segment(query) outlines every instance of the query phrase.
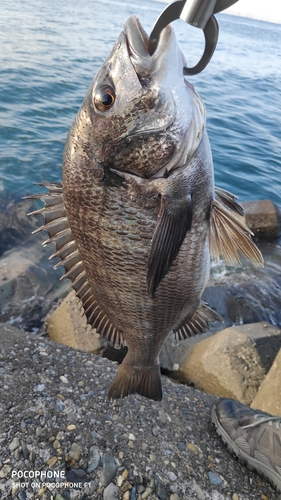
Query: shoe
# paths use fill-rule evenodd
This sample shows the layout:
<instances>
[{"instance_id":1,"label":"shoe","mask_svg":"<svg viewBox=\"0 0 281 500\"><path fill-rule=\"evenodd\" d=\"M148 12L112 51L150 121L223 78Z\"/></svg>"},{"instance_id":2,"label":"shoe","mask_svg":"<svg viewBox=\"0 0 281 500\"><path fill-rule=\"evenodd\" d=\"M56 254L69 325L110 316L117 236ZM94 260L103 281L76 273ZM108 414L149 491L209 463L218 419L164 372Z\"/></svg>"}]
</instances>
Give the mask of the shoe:
<instances>
[{"instance_id":1,"label":"shoe","mask_svg":"<svg viewBox=\"0 0 281 500\"><path fill-rule=\"evenodd\" d=\"M273 416L263 412L257 411L237 401L230 399L222 399L218 404L214 405L211 411L211 419L218 433L230 451L236 455L241 463L246 464L250 469L255 471L271 482L278 492L281 492L281 418Z\"/></svg>"}]
</instances>

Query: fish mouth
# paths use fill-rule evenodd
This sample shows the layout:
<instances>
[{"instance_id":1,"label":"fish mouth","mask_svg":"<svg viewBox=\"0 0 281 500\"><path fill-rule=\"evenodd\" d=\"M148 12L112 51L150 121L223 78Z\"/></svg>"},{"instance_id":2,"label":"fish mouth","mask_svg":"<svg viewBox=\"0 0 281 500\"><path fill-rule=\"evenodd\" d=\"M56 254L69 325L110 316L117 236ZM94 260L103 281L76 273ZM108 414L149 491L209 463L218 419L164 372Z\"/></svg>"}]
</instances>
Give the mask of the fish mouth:
<instances>
[{"instance_id":1,"label":"fish mouth","mask_svg":"<svg viewBox=\"0 0 281 500\"><path fill-rule=\"evenodd\" d=\"M166 177L171 171L184 165L196 150L202 138L205 126L205 109L202 100L194 90L192 85L185 80L183 69L186 64L186 60L179 46L175 32L171 25L167 25L162 31L155 51L150 56L149 49L149 37L136 16L130 16L125 23L124 30L128 53L131 63L138 78L143 86L157 91L162 90L163 99L162 103L165 108L161 122L158 115L144 126L142 125L139 129L135 128L126 138L130 140L135 137L140 137L167 131L167 138L170 134L169 127L179 120L177 145L174 156L150 177L157 178ZM187 116L187 120L183 130L182 119L178 117L180 113L177 109L177 94L174 90L184 86L185 90L180 95L186 100L186 90L189 96L190 110ZM171 134L171 140L175 141L175 130Z\"/></svg>"},{"instance_id":2,"label":"fish mouth","mask_svg":"<svg viewBox=\"0 0 281 500\"><path fill-rule=\"evenodd\" d=\"M164 54L169 51L169 47L171 40L173 37L173 31L169 25L162 30L157 47L154 53L150 55L148 50L149 38L137 17L133 15L127 19L124 27L124 31L127 41L128 52L133 66L139 78L146 78L160 69L161 63Z\"/></svg>"}]
</instances>

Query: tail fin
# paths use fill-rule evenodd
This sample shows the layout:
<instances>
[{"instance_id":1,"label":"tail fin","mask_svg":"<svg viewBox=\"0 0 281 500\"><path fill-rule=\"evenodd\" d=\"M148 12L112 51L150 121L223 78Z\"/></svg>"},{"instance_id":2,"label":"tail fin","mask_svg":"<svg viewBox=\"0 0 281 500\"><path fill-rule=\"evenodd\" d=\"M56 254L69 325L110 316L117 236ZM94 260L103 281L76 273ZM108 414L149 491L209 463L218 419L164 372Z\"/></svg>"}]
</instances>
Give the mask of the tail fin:
<instances>
[{"instance_id":1,"label":"tail fin","mask_svg":"<svg viewBox=\"0 0 281 500\"><path fill-rule=\"evenodd\" d=\"M162 400L162 390L160 370L159 364L151 367L140 368L123 362L120 367L119 371L115 377L111 385L108 393L108 397L114 399L125 397L130 394L137 393L145 397L158 401Z\"/></svg>"}]
</instances>

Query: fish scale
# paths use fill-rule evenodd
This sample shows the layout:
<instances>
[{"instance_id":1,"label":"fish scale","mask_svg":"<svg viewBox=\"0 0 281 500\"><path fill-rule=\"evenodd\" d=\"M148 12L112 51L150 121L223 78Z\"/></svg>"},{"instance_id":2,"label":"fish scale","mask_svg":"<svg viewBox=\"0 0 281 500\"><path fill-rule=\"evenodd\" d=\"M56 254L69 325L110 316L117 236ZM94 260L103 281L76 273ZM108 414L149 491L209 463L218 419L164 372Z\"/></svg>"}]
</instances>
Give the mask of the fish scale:
<instances>
[{"instance_id":1,"label":"fish scale","mask_svg":"<svg viewBox=\"0 0 281 500\"><path fill-rule=\"evenodd\" d=\"M218 314L200 300L209 276L210 258L224 258L230 265L241 265L239 253L244 254L254 265L263 266L262 256L252 240L250 230L236 217L244 212L232 194L215 187L211 150L206 132L205 111L202 100L183 75L185 60L171 26L167 26L161 33L157 48L151 57L148 51L148 38L136 17L130 16L113 49L94 79L69 132L64 152L62 184L43 183L49 192L30 197L44 201L45 207L39 211L45 217L45 224L37 231L46 230L49 236L47 242L56 242L56 252L52 255L59 257L66 271L62 278L69 278L89 323L115 347L127 345L128 351L109 390L109 398L119 398L135 392L156 400L162 399L159 353L171 330L176 340L183 340L189 336L199 334L206 330L211 322L221 320Z\"/></svg>"}]
</instances>

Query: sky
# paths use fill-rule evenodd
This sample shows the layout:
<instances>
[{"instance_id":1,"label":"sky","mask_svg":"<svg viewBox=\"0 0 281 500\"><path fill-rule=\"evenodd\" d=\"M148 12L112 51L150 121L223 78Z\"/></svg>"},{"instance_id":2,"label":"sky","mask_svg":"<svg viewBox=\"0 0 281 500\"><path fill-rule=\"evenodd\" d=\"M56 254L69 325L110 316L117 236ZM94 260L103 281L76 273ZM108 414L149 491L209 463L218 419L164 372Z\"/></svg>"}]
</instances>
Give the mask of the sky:
<instances>
[{"instance_id":1,"label":"sky","mask_svg":"<svg viewBox=\"0 0 281 500\"><path fill-rule=\"evenodd\" d=\"M281 4L280 0L238 0L235 4L222 12L227 13L234 15L239 15L243 17L250 17L256 19L273 22L281 24ZM170 0L159 0L169 3L172 1Z\"/></svg>"},{"instance_id":2,"label":"sky","mask_svg":"<svg viewBox=\"0 0 281 500\"><path fill-rule=\"evenodd\" d=\"M278 23L281 23L281 4L280 0L240 0L223 12L235 15L240 15L244 17L251 17L257 19Z\"/></svg>"}]
</instances>

